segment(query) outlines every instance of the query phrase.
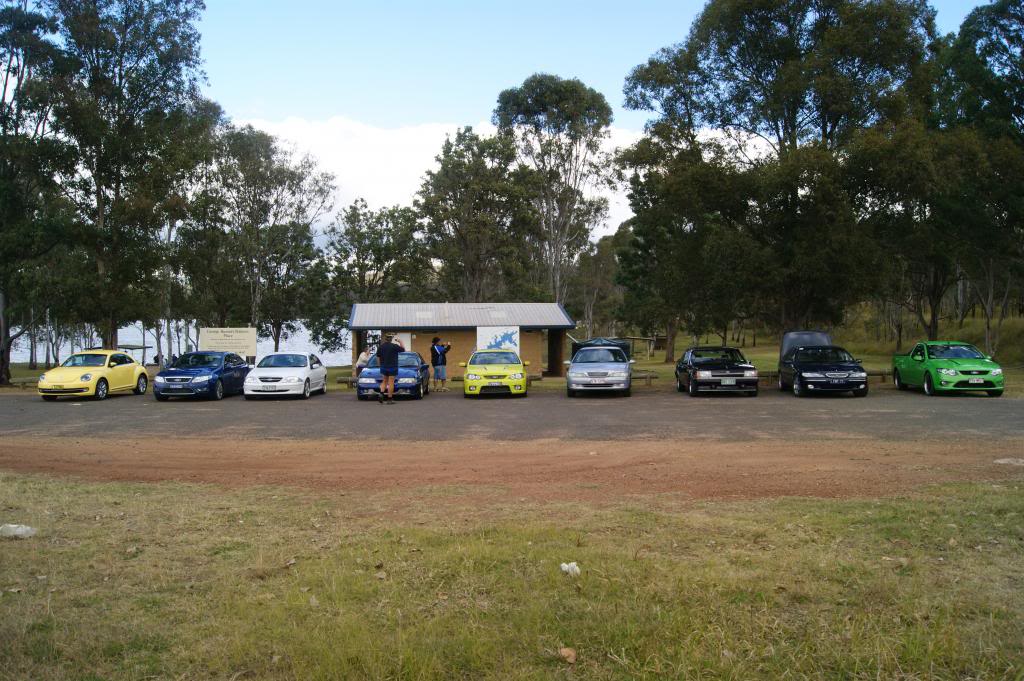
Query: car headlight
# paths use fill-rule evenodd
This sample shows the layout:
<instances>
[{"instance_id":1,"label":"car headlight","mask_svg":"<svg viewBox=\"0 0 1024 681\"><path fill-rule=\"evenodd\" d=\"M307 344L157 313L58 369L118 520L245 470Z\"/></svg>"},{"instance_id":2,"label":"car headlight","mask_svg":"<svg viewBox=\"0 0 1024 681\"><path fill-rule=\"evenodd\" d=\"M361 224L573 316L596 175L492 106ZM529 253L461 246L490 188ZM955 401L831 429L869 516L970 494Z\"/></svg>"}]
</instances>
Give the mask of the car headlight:
<instances>
[{"instance_id":1,"label":"car headlight","mask_svg":"<svg viewBox=\"0 0 1024 681\"><path fill-rule=\"evenodd\" d=\"M481 376L477 374L471 373L467 374L466 373L465 379L470 381L475 380L480 380Z\"/></svg>"},{"instance_id":2,"label":"car headlight","mask_svg":"<svg viewBox=\"0 0 1024 681\"><path fill-rule=\"evenodd\" d=\"M359 378L357 383L364 385L377 385L380 381L374 378L368 377L363 378Z\"/></svg>"},{"instance_id":3,"label":"car headlight","mask_svg":"<svg viewBox=\"0 0 1024 681\"><path fill-rule=\"evenodd\" d=\"M43 382L46 381L46 374L43 374L39 376L38 380L39 382Z\"/></svg>"},{"instance_id":4,"label":"car headlight","mask_svg":"<svg viewBox=\"0 0 1024 681\"><path fill-rule=\"evenodd\" d=\"M284 383L297 383L301 382L301 378L294 376L288 376L290 377L286 377L281 381Z\"/></svg>"},{"instance_id":5,"label":"car headlight","mask_svg":"<svg viewBox=\"0 0 1024 681\"><path fill-rule=\"evenodd\" d=\"M571 378L578 378L585 377L585 373L584 372L574 371L569 371L567 375Z\"/></svg>"},{"instance_id":6,"label":"car headlight","mask_svg":"<svg viewBox=\"0 0 1024 681\"><path fill-rule=\"evenodd\" d=\"M861 379L867 379L867 373L863 371L860 372L852 372L849 374L850 378Z\"/></svg>"},{"instance_id":7,"label":"car headlight","mask_svg":"<svg viewBox=\"0 0 1024 681\"><path fill-rule=\"evenodd\" d=\"M519 380L523 378L524 377L523 373L519 372L515 372L508 375L508 378L514 380Z\"/></svg>"},{"instance_id":8,"label":"car headlight","mask_svg":"<svg viewBox=\"0 0 1024 681\"><path fill-rule=\"evenodd\" d=\"M990 375L994 376L998 376L1003 374L1003 369L1001 368L996 368L996 369L991 370Z\"/></svg>"},{"instance_id":9,"label":"car headlight","mask_svg":"<svg viewBox=\"0 0 1024 681\"><path fill-rule=\"evenodd\" d=\"M166 382L166 380L163 376L157 375L154 379L154 383L162 384Z\"/></svg>"},{"instance_id":10,"label":"car headlight","mask_svg":"<svg viewBox=\"0 0 1024 681\"><path fill-rule=\"evenodd\" d=\"M712 371L702 371L696 371L696 377L699 379L707 379L712 377Z\"/></svg>"},{"instance_id":11,"label":"car headlight","mask_svg":"<svg viewBox=\"0 0 1024 681\"><path fill-rule=\"evenodd\" d=\"M757 370L744 370L744 377L749 378L757 378L758 374Z\"/></svg>"},{"instance_id":12,"label":"car headlight","mask_svg":"<svg viewBox=\"0 0 1024 681\"><path fill-rule=\"evenodd\" d=\"M627 373L623 371L611 371L606 375L610 378L625 378L627 375Z\"/></svg>"},{"instance_id":13,"label":"car headlight","mask_svg":"<svg viewBox=\"0 0 1024 681\"><path fill-rule=\"evenodd\" d=\"M79 381L84 382L88 382L92 379L92 375L91 373L87 373L85 374L84 374L79 377Z\"/></svg>"},{"instance_id":14,"label":"car headlight","mask_svg":"<svg viewBox=\"0 0 1024 681\"><path fill-rule=\"evenodd\" d=\"M210 375L199 375L201 376L196 376L192 378L191 383L202 383L210 381Z\"/></svg>"},{"instance_id":15,"label":"car headlight","mask_svg":"<svg viewBox=\"0 0 1024 681\"><path fill-rule=\"evenodd\" d=\"M245 383L254 384L259 383L259 380L257 376L253 375L248 375L245 380Z\"/></svg>"},{"instance_id":16,"label":"car headlight","mask_svg":"<svg viewBox=\"0 0 1024 681\"><path fill-rule=\"evenodd\" d=\"M945 368L940 368L937 370L939 374L947 376L957 376L957 371L953 369Z\"/></svg>"},{"instance_id":17,"label":"car headlight","mask_svg":"<svg viewBox=\"0 0 1024 681\"><path fill-rule=\"evenodd\" d=\"M412 384L417 383L418 379L414 378L400 378L395 381L399 384Z\"/></svg>"},{"instance_id":18,"label":"car headlight","mask_svg":"<svg viewBox=\"0 0 1024 681\"><path fill-rule=\"evenodd\" d=\"M805 378L822 378L823 374L816 372L801 372L801 376Z\"/></svg>"}]
</instances>

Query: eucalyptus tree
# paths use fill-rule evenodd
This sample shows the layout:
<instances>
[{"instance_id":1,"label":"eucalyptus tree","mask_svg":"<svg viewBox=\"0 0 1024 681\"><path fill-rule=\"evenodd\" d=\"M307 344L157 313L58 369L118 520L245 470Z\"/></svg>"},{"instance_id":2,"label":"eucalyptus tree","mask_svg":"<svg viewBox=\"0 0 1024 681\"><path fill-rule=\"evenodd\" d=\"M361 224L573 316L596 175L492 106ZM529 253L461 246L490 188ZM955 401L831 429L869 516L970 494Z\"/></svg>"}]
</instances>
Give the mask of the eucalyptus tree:
<instances>
[{"instance_id":1,"label":"eucalyptus tree","mask_svg":"<svg viewBox=\"0 0 1024 681\"><path fill-rule=\"evenodd\" d=\"M499 95L493 119L501 134L511 136L515 143L521 162L536 173L536 188L531 200L540 230L542 262L547 270L550 294L557 303L564 300L569 280L568 275L578 256L587 246L592 228L606 217L607 208L605 199L592 196L592 192L607 179L608 159L601 148L608 138L613 112L603 95L576 79L565 79L549 74L534 74L517 87L504 90Z\"/></svg>"}]
</instances>

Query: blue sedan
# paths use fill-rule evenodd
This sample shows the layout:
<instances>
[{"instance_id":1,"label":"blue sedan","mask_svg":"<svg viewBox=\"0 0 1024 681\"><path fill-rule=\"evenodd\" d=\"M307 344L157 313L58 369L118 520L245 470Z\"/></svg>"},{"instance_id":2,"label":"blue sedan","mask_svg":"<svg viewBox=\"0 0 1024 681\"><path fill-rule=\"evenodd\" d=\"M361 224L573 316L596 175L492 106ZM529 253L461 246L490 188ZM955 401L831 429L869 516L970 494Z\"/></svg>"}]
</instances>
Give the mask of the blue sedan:
<instances>
[{"instance_id":1,"label":"blue sedan","mask_svg":"<svg viewBox=\"0 0 1024 681\"><path fill-rule=\"evenodd\" d=\"M399 365L398 374L395 381L395 396L406 395L418 399L429 393L429 366L417 352L401 352L399 356ZM381 380L380 366L378 358L374 355L359 375L356 386L358 399L365 400L377 395L379 391Z\"/></svg>"},{"instance_id":2,"label":"blue sedan","mask_svg":"<svg viewBox=\"0 0 1024 681\"><path fill-rule=\"evenodd\" d=\"M154 380L153 391L155 398L159 401L165 401L172 397L203 397L220 401L226 394L242 393L245 380L250 368L242 357L234 353L224 352L201 351L183 354L174 364L158 373Z\"/></svg>"}]
</instances>

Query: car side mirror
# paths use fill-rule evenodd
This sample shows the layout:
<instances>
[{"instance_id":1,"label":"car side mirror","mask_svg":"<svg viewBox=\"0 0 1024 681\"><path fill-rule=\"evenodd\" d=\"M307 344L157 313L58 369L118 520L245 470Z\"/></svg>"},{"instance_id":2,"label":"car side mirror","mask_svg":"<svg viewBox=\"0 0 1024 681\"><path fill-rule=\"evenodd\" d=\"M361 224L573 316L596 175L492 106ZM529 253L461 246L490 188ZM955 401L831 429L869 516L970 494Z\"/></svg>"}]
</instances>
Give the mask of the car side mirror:
<instances>
[{"instance_id":1,"label":"car side mirror","mask_svg":"<svg viewBox=\"0 0 1024 681\"><path fill-rule=\"evenodd\" d=\"M636 360L634 359L630 359L629 362L629 364L635 364L636 362Z\"/></svg>"},{"instance_id":2,"label":"car side mirror","mask_svg":"<svg viewBox=\"0 0 1024 681\"><path fill-rule=\"evenodd\" d=\"M467 363L465 362L459 362L459 366L462 367L466 367L467 365Z\"/></svg>"},{"instance_id":3,"label":"car side mirror","mask_svg":"<svg viewBox=\"0 0 1024 681\"><path fill-rule=\"evenodd\" d=\"M530 367L530 363L529 361L525 361L524 363L523 361L523 365L528 367L529 365Z\"/></svg>"},{"instance_id":4,"label":"car side mirror","mask_svg":"<svg viewBox=\"0 0 1024 681\"><path fill-rule=\"evenodd\" d=\"M571 361L569 360L565 360L561 363L563 363L563 365L567 366L571 365Z\"/></svg>"},{"instance_id":5,"label":"car side mirror","mask_svg":"<svg viewBox=\"0 0 1024 681\"><path fill-rule=\"evenodd\" d=\"M855 361L854 362L858 364L862 364L863 362L863 360L858 358L853 360Z\"/></svg>"}]
</instances>

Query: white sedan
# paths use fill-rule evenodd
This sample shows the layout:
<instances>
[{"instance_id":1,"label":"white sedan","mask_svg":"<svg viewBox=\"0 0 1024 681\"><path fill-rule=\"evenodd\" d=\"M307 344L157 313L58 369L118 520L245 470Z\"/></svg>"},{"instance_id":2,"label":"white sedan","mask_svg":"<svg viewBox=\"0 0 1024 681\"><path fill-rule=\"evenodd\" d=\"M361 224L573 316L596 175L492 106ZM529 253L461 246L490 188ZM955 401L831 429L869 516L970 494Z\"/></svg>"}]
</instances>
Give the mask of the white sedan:
<instances>
[{"instance_id":1,"label":"white sedan","mask_svg":"<svg viewBox=\"0 0 1024 681\"><path fill-rule=\"evenodd\" d=\"M278 352L263 357L254 369L249 372L244 383L244 395L247 400L258 396L281 395L301 396L304 400L314 392L327 393L327 369L315 354Z\"/></svg>"}]
</instances>

